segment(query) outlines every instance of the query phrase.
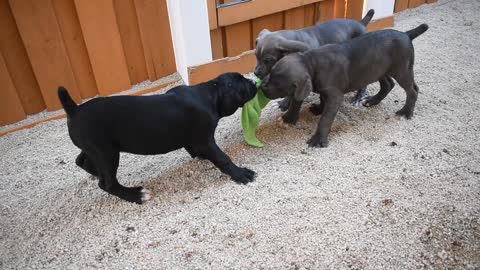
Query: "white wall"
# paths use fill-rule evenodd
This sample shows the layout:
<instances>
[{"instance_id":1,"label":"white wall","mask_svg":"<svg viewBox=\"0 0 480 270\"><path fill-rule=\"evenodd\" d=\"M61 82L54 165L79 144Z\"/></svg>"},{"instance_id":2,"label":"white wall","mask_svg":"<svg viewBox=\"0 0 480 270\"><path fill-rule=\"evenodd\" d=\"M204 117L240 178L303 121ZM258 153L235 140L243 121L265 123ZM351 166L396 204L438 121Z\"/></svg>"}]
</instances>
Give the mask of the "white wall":
<instances>
[{"instance_id":1,"label":"white wall","mask_svg":"<svg viewBox=\"0 0 480 270\"><path fill-rule=\"evenodd\" d=\"M212 61L210 37L208 18L207 0L168 0L167 4L172 35L177 70L185 82L188 83L188 74L187 67L207 62Z\"/></svg>"},{"instance_id":2,"label":"white wall","mask_svg":"<svg viewBox=\"0 0 480 270\"><path fill-rule=\"evenodd\" d=\"M364 9L363 14L365 15L368 10L373 8L375 10L375 14L373 18L373 20L375 20L391 16L393 15L394 6L395 0L368 0L364 2Z\"/></svg>"}]
</instances>

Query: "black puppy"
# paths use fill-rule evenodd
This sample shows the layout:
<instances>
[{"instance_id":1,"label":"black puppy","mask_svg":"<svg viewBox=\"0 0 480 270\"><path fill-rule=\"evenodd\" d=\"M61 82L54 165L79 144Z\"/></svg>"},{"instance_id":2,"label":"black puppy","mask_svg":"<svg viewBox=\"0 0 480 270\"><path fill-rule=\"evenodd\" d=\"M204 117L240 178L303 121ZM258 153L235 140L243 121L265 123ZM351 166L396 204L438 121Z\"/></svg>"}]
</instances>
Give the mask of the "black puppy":
<instances>
[{"instance_id":1,"label":"black puppy","mask_svg":"<svg viewBox=\"0 0 480 270\"><path fill-rule=\"evenodd\" d=\"M150 192L142 187L123 187L117 180L116 176L119 163L119 152L125 152L144 155L162 154L184 147L192 157L208 159L224 173L228 174L236 182L244 184L253 181L255 173L249 169L236 166L231 160L217 145L214 138L215 129L220 118L231 115L246 102L254 97L257 91L255 84L238 73L225 73L210 81L193 86L178 86L161 95L143 96L120 96L95 98L77 107L64 87L59 87L58 96L67 114L68 129L72 142L82 150L76 160L76 164L91 174L99 177L99 187L107 192L130 202L142 203L150 198Z\"/></svg>"},{"instance_id":2,"label":"black puppy","mask_svg":"<svg viewBox=\"0 0 480 270\"><path fill-rule=\"evenodd\" d=\"M380 91L375 96L367 98L363 105L368 106L376 105L385 98L394 86L393 77L406 92L407 96L405 106L395 114L408 118L412 117L418 93L418 87L414 80L413 68L414 60L414 51L412 40L423 33L429 28L425 23L405 33L394 30L384 30L368 33L343 43L334 45L328 45L301 53L287 55L275 64L270 74L263 80L262 87L266 97L273 99L288 96L293 97L287 112L282 118L293 124L297 121L301 104L312 90L318 93L325 98L325 105L316 132L308 142L310 147L326 147L328 143L328 135L333 121L343 99L344 93L364 87L373 82L379 80L381 87Z\"/></svg>"}]
</instances>

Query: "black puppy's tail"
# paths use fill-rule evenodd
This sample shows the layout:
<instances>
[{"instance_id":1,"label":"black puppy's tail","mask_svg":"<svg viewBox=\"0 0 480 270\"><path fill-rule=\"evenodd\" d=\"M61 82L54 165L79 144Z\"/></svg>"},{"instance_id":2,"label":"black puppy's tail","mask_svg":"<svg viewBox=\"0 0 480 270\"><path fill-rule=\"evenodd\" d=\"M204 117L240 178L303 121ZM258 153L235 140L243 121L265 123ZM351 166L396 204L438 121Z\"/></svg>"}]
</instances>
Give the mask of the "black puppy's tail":
<instances>
[{"instance_id":1,"label":"black puppy's tail","mask_svg":"<svg viewBox=\"0 0 480 270\"><path fill-rule=\"evenodd\" d=\"M61 103L66 113L70 116L76 113L78 105L77 107L77 105L72 99L67 90L62 86L61 85L58 89L58 96Z\"/></svg>"},{"instance_id":2,"label":"black puppy's tail","mask_svg":"<svg viewBox=\"0 0 480 270\"><path fill-rule=\"evenodd\" d=\"M406 33L409 37L411 41L412 40L414 39L429 29L427 28L429 28L427 24L421 24L421 25L413 29L406 32Z\"/></svg>"},{"instance_id":3,"label":"black puppy's tail","mask_svg":"<svg viewBox=\"0 0 480 270\"><path fill-rule=\"evenodd\" d=\"M361 21L361 23L365 26L367 26L369 22L370 22L373 17L375 12L374 9L370 9L365 16Z\"/></svg>"}]
</instances>

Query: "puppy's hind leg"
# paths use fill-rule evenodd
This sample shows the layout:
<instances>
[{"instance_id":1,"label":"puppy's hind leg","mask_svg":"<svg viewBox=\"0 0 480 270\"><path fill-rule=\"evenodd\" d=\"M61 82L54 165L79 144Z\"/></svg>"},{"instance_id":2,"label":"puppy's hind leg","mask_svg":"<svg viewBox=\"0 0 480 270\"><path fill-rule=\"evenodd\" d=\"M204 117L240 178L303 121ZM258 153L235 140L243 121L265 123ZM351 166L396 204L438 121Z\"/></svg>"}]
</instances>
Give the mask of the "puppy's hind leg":
<instances>
[{"instance_id":1,"label":"puppy's hind leg","mask_svg":"<svg viewBox=\"0 0 480 270\"><path fill-rule=\"evenodd\" d=\"M99 187L110 194L117 196L127 201L136 203L141 204L151 198L151 193L146 189L142 187L126 187L121 185L118 181L116 176L119 163L119 152L111 149L105 151L99 151L92 155L89 152L89 155L96 164L99 171Z\"/></svg>"},{"instance_id":2,"label":"puppy's hind leg","mask_svg":"<svg viewBox=\"0 0 480 270\"><path fill-rule=\"evenodd\" d=\"M90 174L97 177L99 176L98 172L93 163L85 151L82 150L80 154L77 156L76 160L76 164Z\"/></svg>"},{"instance_id":3,"label":"puppy's hind leg","mask_svg":"<svg viewBox=\"0 0 480 270\"><path fill-rule=\"evenodd\" d=\"M404 107L395 113L396 115L403 116L410 120L413 115L414 110L418 95L418 87L414 81L413 70L409 70L409 71L400 75L395 77L400 86L405 90L406 94L406 101Z\"/></svg>"},{"instance_id":4,"label":"puppy's hind leg","mask_svg":"<svg viewBox=\"0 0 480 270\"><path fill-rule=\"evenodd\" d=\"M364 106L368 107L376 105L382 101L389 93L393 88L395 85L394 81L388 76L384 76L379 79L380 87L380 89L378 93L374 96L366 97L362 102Z\"/></svg>"}]
</instances>

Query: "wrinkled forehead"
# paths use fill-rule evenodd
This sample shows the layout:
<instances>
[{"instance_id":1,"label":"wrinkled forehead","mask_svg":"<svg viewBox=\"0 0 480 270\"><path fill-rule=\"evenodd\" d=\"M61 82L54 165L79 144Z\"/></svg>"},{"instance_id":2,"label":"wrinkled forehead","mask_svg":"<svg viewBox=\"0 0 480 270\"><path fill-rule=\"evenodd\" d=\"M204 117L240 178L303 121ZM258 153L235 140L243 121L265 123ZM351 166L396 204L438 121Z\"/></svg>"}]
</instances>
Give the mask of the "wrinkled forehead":
<instances>
[{"instance_id":1,"label":"wrinkled forehead","mask_svg":"<svg viewBox=\"0 0 480 270\"><path fill-rule=\"evenodd\" d=\"M298 63L298 59L292 55L287 55L281 59L274 65L272 69L272 73L274 73L280 76L284 76L290 78L291 74L295 73L296 67Z\"/></svg>"},{"instance_id":2,"label":"wrinkled forehead","mask_svg":"<svg viewBox=\"0 0 480 270\"><path fill-rule=\"evenodd\" d=\"M257 56L271 54L269 55L274 55L276 54L278 41L279 38L274 35L271 33L263 35L261 37L257 38L256 43L256 52L255 52Z\"/></svg>"}]
</instances>

